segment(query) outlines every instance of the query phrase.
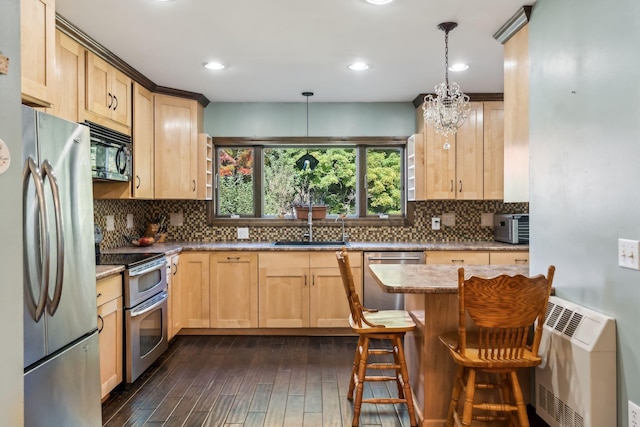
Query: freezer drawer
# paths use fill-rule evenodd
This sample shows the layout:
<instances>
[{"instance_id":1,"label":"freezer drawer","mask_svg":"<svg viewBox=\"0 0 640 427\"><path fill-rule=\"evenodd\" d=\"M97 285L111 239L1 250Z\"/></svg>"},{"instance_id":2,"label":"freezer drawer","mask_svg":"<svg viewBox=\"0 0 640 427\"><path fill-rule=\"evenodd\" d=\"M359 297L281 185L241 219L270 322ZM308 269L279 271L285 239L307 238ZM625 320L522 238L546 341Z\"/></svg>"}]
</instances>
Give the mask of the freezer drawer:
<instances>
[{"instance_id":1,"label":"freezer drawer","mask_svg":"<svg viewBox=\"0 0 640 427\"><path fill-rule=\"evenodd\" d=\"M24 376L24 388L25 400L24 407L25 427L76 426L98 427L102 425L101 404L100 399L99 352L98 332L92 334L27 372Z\"/></svg>"}]
</instances>

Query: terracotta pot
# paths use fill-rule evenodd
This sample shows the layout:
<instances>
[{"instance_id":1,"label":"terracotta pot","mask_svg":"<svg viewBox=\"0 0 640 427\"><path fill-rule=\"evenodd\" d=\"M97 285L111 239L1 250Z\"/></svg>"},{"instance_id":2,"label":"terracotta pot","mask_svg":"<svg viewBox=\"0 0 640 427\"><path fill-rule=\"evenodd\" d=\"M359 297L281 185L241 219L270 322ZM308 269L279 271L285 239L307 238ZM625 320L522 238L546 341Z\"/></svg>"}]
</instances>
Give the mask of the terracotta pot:
<instances>
[{"instance_id":1,"label":"terracotta pot","mask_svg":"<svg viewBox=\"0 0 640 427\"><path fill-rule=\"evenodd\" d=\"M312 219L322 219L326 218L327 207L323 205L317 206L312 206ZM296 215L297 219L306 220L308 219L309 206L295 206Z\"/></svg>"}]
</instances>

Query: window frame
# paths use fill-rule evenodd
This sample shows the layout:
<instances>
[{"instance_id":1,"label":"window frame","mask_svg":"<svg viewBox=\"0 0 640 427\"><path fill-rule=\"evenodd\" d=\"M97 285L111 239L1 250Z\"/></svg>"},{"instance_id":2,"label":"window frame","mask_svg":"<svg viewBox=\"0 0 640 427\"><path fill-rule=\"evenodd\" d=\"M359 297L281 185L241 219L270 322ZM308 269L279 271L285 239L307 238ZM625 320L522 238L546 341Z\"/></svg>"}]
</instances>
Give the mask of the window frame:
<instances>
[{"instance_id":1,"label":"window frame","mask_svg":"<svg viewBox=\"0 0 640 427\"><path fill-rule=\"evenodd\" d=\"M264 147L298 147L355 148L357 161L356 169L357 177L357 216L348 217L348 221L353 225L368 225L389 226L412 225L413 221L414 203L406 201L406 142L409 137L345 137L341 138L327 137L291 138L293 137L271 138L213 137L215 158L213 175L214 174L213 200L207 201L207 221L209 225L222 226L292 226L292 219L262 217L262 204L263 164L264 160L263 151ZM235 219L228 216L217 216L218 178L218 148L252 148L254 152L254 177L253 181L254 199L254 209L253 216L241 216ZM367 198L366 177L367 163L366 150L373 148L399 148L401 153L400 171L401 175L401 199L402 215L390 215L386 218L381 218L377 215L367 215ZM333 225L335 221L335 214L323 220L314 220L314 224L323 225Z\"/></svg>"}]
</instances>

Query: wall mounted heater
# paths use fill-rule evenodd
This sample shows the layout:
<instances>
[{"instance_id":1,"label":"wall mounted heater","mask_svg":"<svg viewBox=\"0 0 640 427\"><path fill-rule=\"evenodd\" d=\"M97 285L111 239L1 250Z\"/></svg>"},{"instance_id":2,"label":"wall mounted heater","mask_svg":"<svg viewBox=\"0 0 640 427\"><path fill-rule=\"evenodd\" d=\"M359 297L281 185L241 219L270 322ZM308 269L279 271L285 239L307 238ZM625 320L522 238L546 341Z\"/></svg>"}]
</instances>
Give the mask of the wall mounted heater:
<instances>
[{"instance_id":1,"label":"wall mounted heater","mask_svg":"<svg viewBox=\"0 0 640 427\"><path fill-rule=\"evenodd\" d=\"M616 338L615 319L557 297L550 297L544 324L540 352L543 362L535 370L536 404L536 412L550 427L594 427L615 426L617 418L616 383Z\"/></svg>"}]
</instances>

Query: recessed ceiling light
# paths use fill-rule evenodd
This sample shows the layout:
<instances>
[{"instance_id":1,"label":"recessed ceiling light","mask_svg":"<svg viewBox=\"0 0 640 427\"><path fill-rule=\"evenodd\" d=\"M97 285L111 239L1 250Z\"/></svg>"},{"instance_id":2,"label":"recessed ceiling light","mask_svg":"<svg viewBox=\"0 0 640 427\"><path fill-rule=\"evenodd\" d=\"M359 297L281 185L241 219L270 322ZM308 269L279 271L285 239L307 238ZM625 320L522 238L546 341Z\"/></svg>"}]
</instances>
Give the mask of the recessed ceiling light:
<instances>
[{"instance_id":1,"label":"recessed ceiling light","mask_svg":"<svg viewBox=\"0 0 640 427\"><path fill-rule=\"evenodd\" d=\"M369 69L369 65L363 62L355 62L348 66L348 68L351 70L356 71L363 71Z\"/></svg>"},{"instance_id":2,"label":"recessed ceiling light","mask_svg":"<svg viewBox=\"0 0 640 427\"><path fill-rule=\"evenodd\" d=\"M468 69L470 67L466 64L462 63L455 63L457 64L452 64L449 68L449 70L455 72L464 71Z\"/></svg>"},{"instance_id":3,"label":"recessed ceiling light","mask_svg":"<svg viewBox=\"0 0 640 427\"><path fill-rule=\"evenodd\" d=\"M368 3L376 5L382 5L387 4L393 1L394 0L366 0Z\"/></svg>"},{"instance_id":4,"label":"recessed ceiling light","mask_svg":"<svg viewBox=\"0 0 640 427\"><path fill-rule=\"evenodd\" d=\"M211 70L221 70L225 68L225 65L221 63L217 62L209 62L205 64L204 63L204 67Z\"/></svg>"}]
</instances>

